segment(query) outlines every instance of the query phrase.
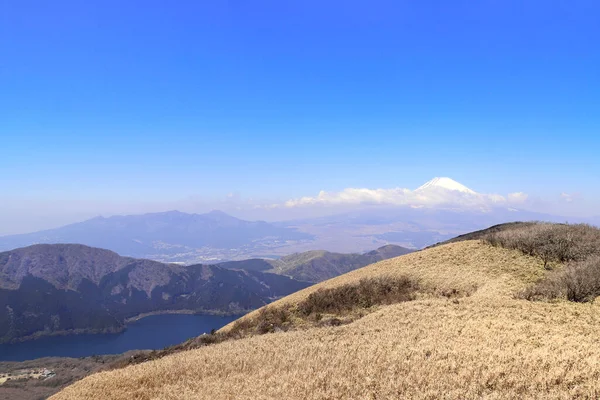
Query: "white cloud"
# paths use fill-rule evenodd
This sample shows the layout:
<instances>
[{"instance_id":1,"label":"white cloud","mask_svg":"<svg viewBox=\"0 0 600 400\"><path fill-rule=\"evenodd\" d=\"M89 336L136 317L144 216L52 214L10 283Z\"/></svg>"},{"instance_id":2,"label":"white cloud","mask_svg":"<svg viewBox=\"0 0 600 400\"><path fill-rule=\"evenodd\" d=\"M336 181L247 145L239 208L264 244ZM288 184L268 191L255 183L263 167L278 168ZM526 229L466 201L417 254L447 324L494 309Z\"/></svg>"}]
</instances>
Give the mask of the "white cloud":
<instances>
[{"instance_id":1,"label":"white cloud","mask_svg":"<svg viewBox=\"0 0 600 400\"><path fill-rule=\"evenodd\" d=\"M331 192L321 191L316 197L305 197L290 200L285 203L285 207L294 207L310 205L335 205L346 204L350 205L367 204L392 204L399 205L408 204L407 199L411 196L412 192L407 189L376 189L354 188L347 188L340 192Z\"/></svg>"},{"instance_id":2,"label":"white cloud","mask_svg":"<svg viewBox=\"0 0 600 400\"><path fill-rule=\"evenodd\" d=\"M580 198L580 195L577 193L570 193L563 192L560 196L561 200L567 203L572 203Z\"/></svg>"},{"instance_id":3,"label":"white cloud","mask_svg":"<svg viewBox=\"0 0 600 400\"><path fill-rule=\"evenodd\" d=\"M508 194L508 201L512 204L521 204L526 203L529 197L528 194L521 192L514 192L516 193L512 193Z\"/></svg>"},{"instance_id":4,"label":"white cloud","mask_svg":"<svg viewBox=\"0 0 600 400\"><path fill-rule=\"evenodd\" d=\"M487 209L497 206L503 206L523 204L527 201L528 195L524 193L511 193L507 197L496 194L489 194L471 193L435 187L424 190L412 190L404 188L379 189L357 188L348 188L338 192L321 191L317 195L312 197L308 196L289 200L283 204L286 208L313 206L364 205L386 205L420 207L439 207Z\"/></svg>"}]
</instances>

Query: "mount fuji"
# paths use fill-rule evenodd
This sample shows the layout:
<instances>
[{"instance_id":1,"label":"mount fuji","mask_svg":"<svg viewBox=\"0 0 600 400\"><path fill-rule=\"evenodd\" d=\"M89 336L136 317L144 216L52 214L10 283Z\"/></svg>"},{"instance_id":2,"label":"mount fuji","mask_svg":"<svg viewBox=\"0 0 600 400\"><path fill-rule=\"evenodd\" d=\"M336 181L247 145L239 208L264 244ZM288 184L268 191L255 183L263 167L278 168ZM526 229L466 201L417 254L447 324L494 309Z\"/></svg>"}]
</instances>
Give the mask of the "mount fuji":
<instances>
[{"instance_id":1,"label":"mount fuji","mask_svg":"<svg viewBox=\"0 0 600 400\"><path fill-rule=\"evenodd\" d=\"M437 190L442 189L451 191L455 191L472 195L476 195L477 193L471 189L450 178L446 177L436 177L426 183L415 190L415 193L422 193L433 190Z\"/></svg>"}]
</instances>

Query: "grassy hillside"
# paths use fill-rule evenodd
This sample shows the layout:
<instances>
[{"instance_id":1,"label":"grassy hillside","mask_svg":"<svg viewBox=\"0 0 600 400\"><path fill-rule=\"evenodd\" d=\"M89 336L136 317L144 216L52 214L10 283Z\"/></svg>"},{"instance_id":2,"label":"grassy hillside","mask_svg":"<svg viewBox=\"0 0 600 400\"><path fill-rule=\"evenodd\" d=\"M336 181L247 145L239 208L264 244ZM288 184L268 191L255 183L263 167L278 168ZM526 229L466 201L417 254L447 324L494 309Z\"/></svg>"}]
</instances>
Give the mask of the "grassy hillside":
<instances>
[{"instance_id":1,"label":"grassy hillside","mask_svg":"<svg viewBox=\"0 0 600 400\"><path fill-rule=\"evenodd\" d=\"M273 333L232 340L176 354L123 369L92 375L57 394L53 399L75 399L101 397L106 399L199 398L224 399L318 399L413 398L417 399L534 398L597 398L600 394L600 350L597 345L599 306L593 302L579 303L556 298L551 301L530 301L522 298L521 293L566 268L558 262L550 272L540 257L527 255L519 248L508 248L479 241L464 241L444 245L377 263L305 289L269 305L267 311L257 311L226 327L218 335L225 337L242 326L256 333L265 315L278 315L287 312L282 328L266 330ZM355 304L352 322L336 326L316 323L303 312L307 304L324 305L327 299L364 299L350 296L366 282L392 282L407 281L411 292L393 304Z\"/></svg>"}]
</instances>

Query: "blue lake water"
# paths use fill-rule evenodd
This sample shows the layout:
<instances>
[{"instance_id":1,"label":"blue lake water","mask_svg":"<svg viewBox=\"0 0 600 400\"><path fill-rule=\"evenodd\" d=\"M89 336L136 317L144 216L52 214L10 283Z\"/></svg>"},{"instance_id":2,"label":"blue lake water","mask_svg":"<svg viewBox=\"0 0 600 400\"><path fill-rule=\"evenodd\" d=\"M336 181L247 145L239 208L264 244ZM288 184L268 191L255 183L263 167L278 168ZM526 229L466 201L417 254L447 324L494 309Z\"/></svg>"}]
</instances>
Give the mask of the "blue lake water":
<instances>
[{"instance_id":1,"label":"blue lake water","mask_svg":"<svg viewBox=\"0 0 600 400\"><path fill-rule=\"evenodd\" d=\"M237 316L226 316L176 314L152 315L129 324L124 332L116 334L93 334L44 337L36 340L10 344L0 344L0 361L21 361L44 357L82 357L94 355L117 354L131 350L160 349L183 342L188 339L221 327L240 317Z\"/></svg>"}]
</instances>

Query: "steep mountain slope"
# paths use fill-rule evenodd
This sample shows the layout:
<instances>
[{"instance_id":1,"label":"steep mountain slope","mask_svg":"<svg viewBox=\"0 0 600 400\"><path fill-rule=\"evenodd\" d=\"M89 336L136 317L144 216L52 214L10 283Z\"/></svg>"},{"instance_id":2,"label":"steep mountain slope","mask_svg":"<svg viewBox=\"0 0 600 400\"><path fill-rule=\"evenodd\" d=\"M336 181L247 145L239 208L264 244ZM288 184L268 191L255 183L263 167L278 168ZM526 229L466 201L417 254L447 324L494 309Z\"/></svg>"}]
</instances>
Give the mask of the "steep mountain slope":
<instances>
[{"instance_id":1,"label":"steep mountain slope","mask_svg":"<svg viewBox=\"0 0 600 400\"><path fill-rule=\"evenodd\" d=\"M516 299L514 294L546 275L541 261L518 251L489 246L478 241L465 241L440 246L381 262L321 283L291 295L268 306L267 310L280 310L298 305L319 291L360 282L363 278L408 277L419 282L421 294L413 300L366 310L367 315L350 324L266 334L187 351L124 369L92 375L59 393L54 399L92 398L101 394L107 399L125 399L130 397L183 399L192 397L220 399L233 398L289 399L362 398L465 399L494 398L594 398L600 390L598 362L600 351L596 345L598 305L563 302L545 303ZM262 314L256 311L240 319L250 323ZM231 331L231 324L223 332Z\"/></svg>"},{"instance_id":2,"label":"steep mountain slope","mask_svg":"<svg viewBox=\"0 0 600 400\"><path fill-rule=\"evenodd\" d=\"M255 241L276 239L280 241L310 239L310 235L285 227L280 227L261 221L250 222L238 219L217 210L206 214L188 214L175 211L170 212L123 216L115 216L107 218L100 217L54 229L27 234L0 237L0 251L41 243L78 243L90 246L108 249L127 256L150 258L152 255L163 254L167 255L187 252L204 247L229 249L251 244Z\"/></svg>"},{"instance_id":3,"label":"steep mountain slope","mask_svg":"<svg viewBox=\"0 0 600 400\"><path fill-rule=\"evenodd\" d=\"M111 251L79 245L61 245L37 245L0 253L0 341L4 341L66 331L114 331L122 328L125 319L143 313L167 310L183 310L225 312L242 312L259 307L278 297L291 293L309 285L283 276L252 271L231 270L212 265L181 266L119 256Z\"/></svg>"},{"instance_id":4,"label":"steep mountain slope","mask_svg":"<svg viewBox=\"0 0 600 400\"><path fill-rule=\"evenodd\" d=\"M300 281L319 282L385 259L391 258L410 253L412 250L394 245L387 245L363 254L348 254L334 253L321 250L292 254L276 260L269 260L255 259L222 263L217 265L226 268L260 271L266 271L287 276Z\"/></svg>"}]
</instances>

